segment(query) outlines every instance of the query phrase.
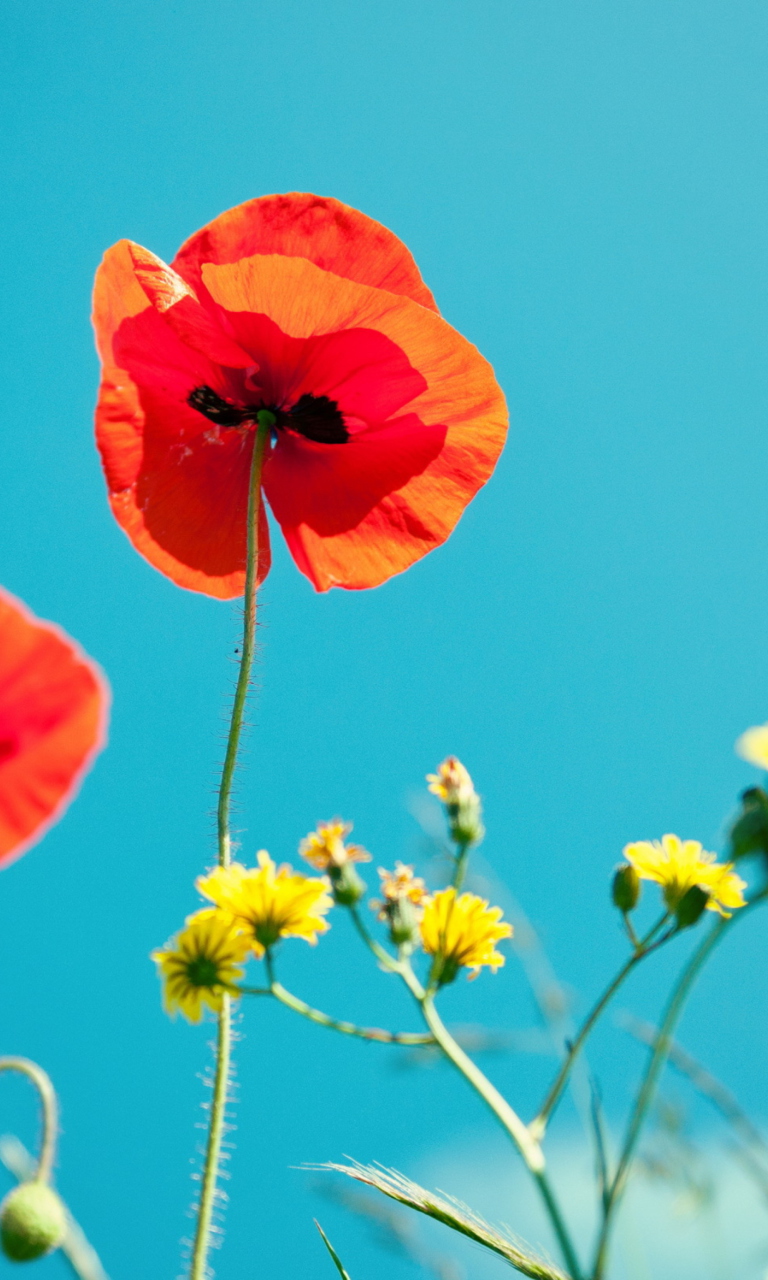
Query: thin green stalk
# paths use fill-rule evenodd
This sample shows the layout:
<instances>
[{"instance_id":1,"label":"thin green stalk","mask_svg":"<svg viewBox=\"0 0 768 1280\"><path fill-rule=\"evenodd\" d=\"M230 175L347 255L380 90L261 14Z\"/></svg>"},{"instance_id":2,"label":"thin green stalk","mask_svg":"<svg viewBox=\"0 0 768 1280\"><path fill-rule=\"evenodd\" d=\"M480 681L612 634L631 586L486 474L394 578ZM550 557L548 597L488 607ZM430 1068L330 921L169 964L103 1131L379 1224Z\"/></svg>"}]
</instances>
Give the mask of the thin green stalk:
<instances>
[{"instance_id":1,"label":"thin green stalk","mask_svg":"<svg viewBox=\"0 0 768 1280\"><path fill-rule=\"evenodd\" d=\"M221 866L227 866L231 859L231 840L229 826L232 789L255 648L257 587L258 583L258 529L261 499L261 477L264 455L270 429L274 424L274 416L267 411L260 411L254 442L248 494L246 572L244 603L244 623L242 651L219 793L217 813L218 837L218 859Z\"/></svg>"},{"instance_id":2,"label":"thin green stalk","mask_svg":"<svg viewBox=\"0 0 768 1280\"><path fill-rule=\"evenodd\" d=\"M571 1045L559 1071L538 1113L529 1126L531 1132L539 1139L543 1137L550 1117L560 1099L568 1081L574 1062L592 1029L614 995L640 961L657 948L666 937L654 946L648 945L669 917L667 912L638 944L636 949L600 997L588 1015Z\"/></svg>"},{"instance_id":3,"label":"thin green stalk","mask_svg":"<svg viewBox=\"0 0 768 1280\"><path fill-rule=\"evenodd\" d=\"M455 856L455 866L452 883L457 895L461 892L466 874L471 843L470 841L457 842L457 850Z\"/></svg>"},{"instance_id":4,"label":"thin green stalk","mask_svg":"<svg viewBox=\"0 0 768 1280\"><path fill-rule=\"evenodd\" d=\"M410 1046L427 1046L435 1044L434 1037L430 1034L421 1033L393 1032L377 1028L362 1027L347 1021L335 1019L312 1007L291 993L279 981L273 980L270 987L260 988L238 987L237 992L244 995L271 995L284 1005L314 1023L350 1036L386 1044L396 1044Z\"/></svg>"},{"instance_id":5,"label":"thin green stalk","mask_svg":"<svg viewBox=\"0 0 768 1280\"><path fill-rule=\"evenodd\" d=\"M0 1071L15 1071L26 1076L35 1086L40 1097L43 1113L43 1137L36 1170L31 1180L47 1184L50 1180L55 1156L56 1142L58 1131L58 1107L56 1094L52 1083L46 1072L34 1062L22 1057L7 1056L0 1058Z\"/></svg>"},{"instance_id":6,"label":"thin green stalk","mask_svg":"<svg viewBox=\"0 0 768 1280\"><path fill-rule=\"evenodd\" d=\"M434 1004L432 993L423 989L409 964L402 964L401 976L419 1005L430 1032L445 1055L475 1090L493 1113L513 1142L538 1186L572 1280L581 1280L581 1268L570 1235L545 1172L545 1159L540 1146L525 1124L506 1100L466 1053L460 1047L443 1023Z\"/></svg>"},{"instance_id":7,"label":"thin green stalk","mask_svg":"<svg viewBox=\"0 0 768 1280\"><path fill-rule=\"evenodd\" d=\"M624 1190L638 1140L671 1045L675 1026L682 1012L685 1002L702 967L732 921L732 917L720 918L696 949L684 968L669 997L659 1029L628 1125L617 1168L606 1198L602 1225L597 1241L592 1280L602 1280L607 1262L609 1239L615 1213ZM749 902L736 918L740 918L767 895L765 889Z\"/></svg>"},{"instance_id":8,"label":"thin green stalk","mask_svg":"<svg viewBox=\"0 0 768 1280\"><path fill-rule=\"evenodd\" d=\"M375 940L368 930L360 915L359 910L355 905L348 909L356 929L365 944L372 952L382 967L391 972L402 974L402 963L396 959L383 947Z\"/></svg>"},{"instance_id":9,"label":"thin green stalk","mask_svg":"<svg viewBox=\"0 0 768 1280\"><path fill-rule=\"evenodd\" d=\"M232 789L255 648L259 547L258 535L261 497L261 477L265 450L274 416L267 411L259 411L254 440L248 490L246 572L244 600L244 622L242 650L217 807L219 866L228 866L231 860L230 809ZM212 1219L219 1175L227 1099L231 1053L231 1003L229 995L224 993L218 1019L215 1075L209 1118L209 1126L189 1280L205 1280L209 1273L208 1264Z\"/></svg>"}]
</instances>

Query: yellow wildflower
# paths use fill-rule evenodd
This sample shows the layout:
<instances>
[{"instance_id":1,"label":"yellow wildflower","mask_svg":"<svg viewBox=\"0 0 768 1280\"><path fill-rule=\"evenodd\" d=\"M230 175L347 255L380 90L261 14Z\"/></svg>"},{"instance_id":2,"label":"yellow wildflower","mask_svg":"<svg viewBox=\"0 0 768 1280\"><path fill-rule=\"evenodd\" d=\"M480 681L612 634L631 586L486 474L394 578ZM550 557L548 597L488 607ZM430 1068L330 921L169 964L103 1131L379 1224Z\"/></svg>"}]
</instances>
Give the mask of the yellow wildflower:
<instances>
[{"instance_id":1,"label":"yellow wildflower","mask_svg":"<svg viewBox=\"0 0 768 1280\"><path fill-rule=\"evenodd\" d=\"M469 976L476 977L482 965L490 967L494 972L505 963L504 957L494 949L497 942L513 935L512 926L506 922L501 923L502 910L497 907L491 908L486 900L466 892L457 897L455 888L450 887L438 892L427 902L420 928L422 944L425 950L434 956L433 975L441 985L453 980L461 967L466 967L473 971Z\"/></svg>"},{"instance_id":2,"label":"yellow wildflower","mask_svg":"<svg viewBox=\"0 0 768 1280\"><path fill-rule=\"evenodd\" d=\"M470 774L456 756L451 755L439 766L437 774L428 774L429 791L439 797L448 806L463 804L474 799L476 794Z\"/></svg>"},{"instance_id":3,"label":"yellow wildflower","mask_svg":"<svg viewBox=\"0 0 768 1280\"><path fill-rule=\"evenodd\" d=\"M656 882L662 887L665 904L674 912L686 893L695 885L710 896L706 908L727 917L730 913L724 908L737 908L745 905L742 891L747 885L733 870L734 863L719 864L716 859L716 854L705 851L698 841L681 839L674 834L665 834L660 841L641 841L627 845L624 850L625 859L633 866L640 878Z\"/></svg>"},{"instance_id":4,"label":"yellow wildflower","mask_svg":"<svg viewBox=\"0 0 768 1280\"><path fill-rule=\"evenodd\" d=\"M220 867L196 881L198 890L247 933L253 953L259 957L280 938L289 936L302 937L314 946L318 934L326 932L330 926L322 917L332 905L327 878L318 879L307 877L285 864L278 868L265 850L257 854L258 867L248 869L240 863L233 863L226 867Z\"/></svg>"},{"instance_id":5,"label":"yellow wildflower","mask_svg":"<svg viewBox=\"0 0 768 1280\"><path fill-rule=\"evenodd\" d=\"M744 759L750 763L764 770L768 770L768 723L750 728L740 736L735 745L736 752Z\"/></svg>"},{"instance_id":6,"label":"yellow wildflower","mask_svg":"<svg viewBox=\"0 0 768 1280\"><path fill-rule=\"evenodd\" d=\"M230 918L209 907L188 917L185 927L175 939L151 954L164 981L164 1008L173 1017L178 1009L191 1022L198 1023L201 1019L204 1004L217 1013L220 1009L224 992L233 987L243 976L242 966L250 949L250 941Z\"/></svg>"},{"instance_id":7,"label":"yellow wildflower","mask_svg":"<svg viewBox=\"0 0 768 1280\"><path fill-rule=\"evenodd\" d=\"M299 844L299 854L316 869L325 872L335 869L339 869L349 863L371 861L371 856L362 846L354 844L345 845L344 838L353 830L353 824L336 819L329 822L319 822L315 831L311 832Z\"/></svg>"}]
</instances>

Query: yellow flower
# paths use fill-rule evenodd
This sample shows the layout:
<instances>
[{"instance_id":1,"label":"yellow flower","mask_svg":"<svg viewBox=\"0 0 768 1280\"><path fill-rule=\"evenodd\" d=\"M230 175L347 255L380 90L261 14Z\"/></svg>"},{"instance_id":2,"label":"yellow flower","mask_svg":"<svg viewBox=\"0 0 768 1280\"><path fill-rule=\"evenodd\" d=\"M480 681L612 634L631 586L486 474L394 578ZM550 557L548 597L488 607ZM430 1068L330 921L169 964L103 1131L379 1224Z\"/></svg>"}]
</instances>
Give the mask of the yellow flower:
<instances>
[{"instance_id":1,"label":"yellow flower","mask_svg":"<svg viewBox=\"0 0 768 1280\"><path fill-rule=\"evenodd\" d=\"M220 1011L223 993L237 983L243 976L242 966L250 949L250 941L228 916L208 907L188 917L185 927L175 939L151 954L164 981L164 1008L173 1017L178 1009L191 1022L198 1023L201 1019L204 1004L214 1011Z\"/></svg>"},{"instance_id":2,"label":"yellow flower","mask_svg":"<svg viewBox=\"0 0 768 1280\"><path fill-rule=\"evenodd\" d=\"M692 840L683 841L674 834L665 834L660 841L642 841L626 845L623 855L642 879L654 881L662 887L665 902L671 911L675 911L685 894L695 885L708 894L707 909L726 917L730 914L725 908L737 908L746 905L742 892L747 885L733 870L733 863L719 864L715 854L705 851L699 842Z\"/></svg>"},{"instance_id":3,"label":"yellow flower","mask_svg":"<svg viewBox=\"0 0 768 1280\"><path fill-rule=\"evenodd\" d=\"M420 928L422 944L425 950L434 956L433 977L441 984L452 981L462 966L474 971L468 976L476 977L482 965L490 967L494 972L505 963L504 957L494 949L497 942L513 935L512 925L501 922L502 910L497 907L490 908L488 902L471 893L463 893L457 897L455 889L451 887L438 892L427 902Z\"/></svg>"},{"instance_id":4,"label":"yellow flower","mask_svg":"<svg viewBox=\"0 0 768 1280\"><path fill-rule=\"evenodd\" d=\"M745 760L764 770L768 770L768 723L750 728L740 736L735 745L736 752Z\"/></svg>"},{"instance_id":5,"label":"yellow flower","mask_svg":"<svg viewBox=\"0 0 768 1280\"><path fill-rule=\"evenodd\" d=\"M299 854L316 869L322 871L338 869L349 863L371 861L371 855L361 846L353 844L345 846L344 839L351 831L354 824L335 819L329 822L319 822L315 831L310 833L299 843Z\"/></svg>"},{"instance_id":6,"label":"yellow flower","mask_svg":"<svg viewBox=\"0 0 768 1280\"><path fill-rule=\"evenodd\" d=\"M318 935L331 927L322 917L332 905L327 880L307 877L284 864L278 868L265 850L257 854L258 867L249 869L237 862L227 867L218 867L207 876L199 877L196 883L198 890L218 907L235 923L246 930L253 953L259 958L282 937L293 936L304 938L314 946Z\"/></svg>"},{"instance_id":7,"label":"yellow flower","mask_svg":"<svg viewBox=\"0 0 768 1280\"><path fill-rule=\"evenodd\" d=\"M427 774L427 780L429 784L429 791L439 797L445 804L450 806L464 804L474 799L476 794L471 777L461 762L454 756L450 756L439 766L437 774Z\"/></svg>"}]
</instances>

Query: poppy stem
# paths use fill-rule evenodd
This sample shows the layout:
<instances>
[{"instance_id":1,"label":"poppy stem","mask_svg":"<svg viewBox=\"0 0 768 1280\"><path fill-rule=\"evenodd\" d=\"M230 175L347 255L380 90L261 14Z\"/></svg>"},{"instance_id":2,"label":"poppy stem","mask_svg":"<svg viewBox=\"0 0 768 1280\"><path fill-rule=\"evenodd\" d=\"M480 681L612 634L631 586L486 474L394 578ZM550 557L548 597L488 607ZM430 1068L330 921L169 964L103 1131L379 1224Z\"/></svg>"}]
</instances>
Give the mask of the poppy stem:
<instances>
[{"instance_id":1,"label":"poppy stem","mask_svg":"<svg viewBox=\"0 0 768 1280\"><path fill-rule=\"evenodd\" d=\"M231 839L229 825L232 787L239 748L245 708L250 682L255 646L259 548L258 534L261 502L261 479L265 449L270 429L274 422L274 415L266 411L260 411L254 442L248 493L246 571L244 602L244 626L240 666L233 705L217 810L219 866L228 866L231 860Z\"/></svg>"},{"instance_id":2,"label":"poppy stem","mask_svg":"<svg viewBox=\"0 0 768 1280\"><path fill-rule=\"evenodd\" d=\"M51 1177L58 1131L58 1107L56 1094L52 1083L46 1072L35 1063L25 1057L0 1057L0 1072L11 1070L25 1075L36 1087L41 1101L43 1112L43 1137L40 1154L33 1180L37 1182L48 1183Z\"/></svg>"},{"instance_id":3,"label":"poppy stem","mask_svg":"<svg viewBox=\"0 0 768 1280\"><path fill-rule=\"evenodd\" d=\"M274 417L269 411L260 411L255 434L249 480L247 518L247 541L243 639L240 666L233 705L217 810L218 830L218 860L220 866L228 866L231 860L230 814L232 786L238 754L255 647L259 549L259 527L261 496L261 479L265 449ZM190 1271L190 1280L206 1280L210 1273L208 1262L214 1206L217 1198L231 1059L231 999L224 993L218 1019L218 1030L215 1054L215 1072L209 1117L209 1126L196 1229Z\"/></svg>"}]
</instances>

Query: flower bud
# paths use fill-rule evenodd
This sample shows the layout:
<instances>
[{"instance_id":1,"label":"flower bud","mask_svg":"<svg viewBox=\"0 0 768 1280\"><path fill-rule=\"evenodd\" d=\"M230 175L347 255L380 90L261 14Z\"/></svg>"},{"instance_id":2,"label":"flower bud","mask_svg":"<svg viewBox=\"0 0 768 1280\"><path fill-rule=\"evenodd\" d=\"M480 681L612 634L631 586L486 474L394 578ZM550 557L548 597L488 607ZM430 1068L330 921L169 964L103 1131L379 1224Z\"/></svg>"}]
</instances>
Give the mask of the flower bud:
<instances>
[{"instance_id":1,"label":"flower bud","mask_svg":"<svg viewBox=\"0 0 768 1280\"><path fill-rule=\"evenodd\" d=\"M328 871L330 878L334 900L337 905L349 907L356 905L366 891L366 885L351 862L347 862L339 867L329 866Z\"/></svg>"},{"instance_id":2,"label":"flower bud","mask_svg":"<svg viewBox=\"0 0 768 1280\"><path fill-rule=\"evenodd\" d=\"M733 860L755 853L762 853L768 855L768 796L762 788L754 787L743 791L741 798L741 807L729 830L730 856Z\"/></svg>"},{"instance_id":3,"label":"flower bud","mask_svg":"<svg viewBox=\"0 0 768 1280\"><path fill-rule=\"evenodd\" d=\"M640 880L637 872L634 867L629 864L622 864L615 871L612 886L612 897L614 905L625 915L635 909L640 896Z\"/></svg>"},{"instance_id":4,"label":"flower bud","mask_svg":"<svg viewBox=\"0 0 768 1280\"><path fill-rule=\"evenodd\" d=\"M419 922L423 911L407 898L402 898L388 904L387 915L390 939L395 946L413 948L419 940Z\"/></svg>"},{"instance_id":5,"label":"flower bud","mask_svg":"<svg viewBox=\"0 0 768 1280\"><path fill-rule=\"evenodd\" d=\"M678 929L684 929L690 927L698 922L707 906L710 895L697 885L692 885L678 903L675 913Z\"/></svg>"},{"instance_id":6,"label":"flower bud","mask_svg":"<svg viewBox=\"0 0 768 1280\"><path fill-rule=\"evenodd\" d=\"M457 844L468 846L480 843L485 833L482 821L482 808L480 799L476 792L470 774L456 756L449 756L439 767L437 774L427 775L429 790L440 798L445 806L451 838Z\"/></svg>"},{"instance_id":7,"label":"flower bud","mask_svg":"<svg viewBox=\"0 0 768 1280\"><path fill-rule=\"evenodd\" d=\"M30 1261L39 1258L60 1246L65 1236L67 1225L65 1210L59 1196L46 1183L34 1181L19 1185L8 1194L0 1205L0 1243L5 1256L14 1261Z\"/></svg>"}]
</instances>

